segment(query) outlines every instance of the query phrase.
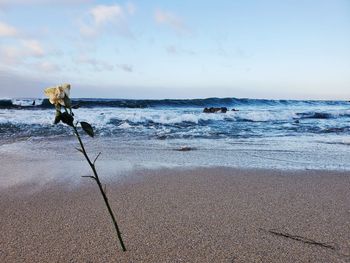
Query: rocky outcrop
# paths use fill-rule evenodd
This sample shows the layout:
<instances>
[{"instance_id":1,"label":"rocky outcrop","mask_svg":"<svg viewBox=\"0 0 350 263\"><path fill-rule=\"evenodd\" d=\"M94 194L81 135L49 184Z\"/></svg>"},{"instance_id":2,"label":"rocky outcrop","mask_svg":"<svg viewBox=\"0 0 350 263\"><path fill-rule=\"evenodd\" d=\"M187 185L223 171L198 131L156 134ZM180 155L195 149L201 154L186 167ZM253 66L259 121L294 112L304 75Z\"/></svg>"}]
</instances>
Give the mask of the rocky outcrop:
<instances>
[{"instance_id":1,"label":"rocky outcrop","mask_svg":"<svg viewBox=\"0 0 350 263\"><path fill-rule=\"evenodd\" d=\"M202 111L205 113L226 113L228 109L225 107L213 107L207 108L207 107Z\"/></svg>"}]
</instances>

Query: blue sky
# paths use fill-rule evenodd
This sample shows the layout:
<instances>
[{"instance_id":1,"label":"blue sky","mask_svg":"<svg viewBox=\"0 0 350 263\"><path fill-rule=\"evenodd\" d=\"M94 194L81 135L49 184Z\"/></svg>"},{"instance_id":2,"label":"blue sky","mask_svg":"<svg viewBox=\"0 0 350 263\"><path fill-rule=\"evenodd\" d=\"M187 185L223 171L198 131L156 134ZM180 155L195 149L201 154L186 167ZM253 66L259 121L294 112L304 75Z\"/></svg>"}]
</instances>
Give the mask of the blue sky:
<instances>
[{"instance_id":1,"label":"blue sky","mask_svg":"<svg viewBox=\"0 0 350 263\"><path fill-rule=\"evenodd\" d=\"M232 0L210 1L203 0L149 1L39 0L0 0L0 97L41 97L43 88L65 82L72 83L74 97L156 98L250 97L255 98L331 99L350 99L350 0L296 0L272 1Z\"/></svg>"}]
</instances>

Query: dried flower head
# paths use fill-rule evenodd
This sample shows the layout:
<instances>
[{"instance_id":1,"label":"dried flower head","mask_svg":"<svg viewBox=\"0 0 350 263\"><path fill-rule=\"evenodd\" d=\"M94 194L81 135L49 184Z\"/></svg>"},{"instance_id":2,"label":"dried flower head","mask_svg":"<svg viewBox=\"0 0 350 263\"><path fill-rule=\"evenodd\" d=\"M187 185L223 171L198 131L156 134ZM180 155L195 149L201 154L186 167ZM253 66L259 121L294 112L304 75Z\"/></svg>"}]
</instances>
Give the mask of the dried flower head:
<instances>
[{"instance_id":1,"label":"dried flower head","mask_svg":"<svg viewBox=\"0 0 350 263\"><path fill-rule=\"evenodd\" d=\"M45 94L49 99L50 103L56 106L60 105L68 107L70 107L70 101L69 97L70 93L70 84L64 84L53 87L50 87L44 90Z\"/></svg>"}]
</instances>

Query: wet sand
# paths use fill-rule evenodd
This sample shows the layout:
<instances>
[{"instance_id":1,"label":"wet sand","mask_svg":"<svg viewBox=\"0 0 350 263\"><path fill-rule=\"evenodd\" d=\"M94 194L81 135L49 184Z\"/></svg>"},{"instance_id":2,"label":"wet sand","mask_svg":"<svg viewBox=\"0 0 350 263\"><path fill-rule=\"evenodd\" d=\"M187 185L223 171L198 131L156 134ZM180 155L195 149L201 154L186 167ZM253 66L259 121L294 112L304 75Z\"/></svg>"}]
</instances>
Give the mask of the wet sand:
<instances>
[{"instance_id":1,"label":"wet sand","mask_svg":"<svg viewBox=\"0 0 350 263\"><path fill-rule=\"evenodd\" d=\"M107 192L121 229L128 252L121 252L114 230L99 192L92 180L82 178L80 182L55 181L39 186L33 183L14 186L0 190L0 262L350 262L350 175L344 172L310 171L244 170L225 168L139 170L119 181L107 181Z\"/></svg>"}]
</instances>

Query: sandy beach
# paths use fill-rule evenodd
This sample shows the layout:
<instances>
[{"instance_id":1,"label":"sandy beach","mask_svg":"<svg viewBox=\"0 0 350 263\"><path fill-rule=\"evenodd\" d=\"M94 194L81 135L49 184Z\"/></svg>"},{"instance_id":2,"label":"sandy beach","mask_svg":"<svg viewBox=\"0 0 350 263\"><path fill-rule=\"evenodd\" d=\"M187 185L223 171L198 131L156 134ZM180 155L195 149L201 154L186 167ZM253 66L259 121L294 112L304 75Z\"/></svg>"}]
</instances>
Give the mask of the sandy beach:
<instances>
[{"instance_id":1,"label":"sandy beach","mask_svg":"<svg viewBox=\"0 0 350 263\"><path fill-rule=\"evenodd\" d=\"M14 186L1 190L0 209L0 262L350 262L350 176L344 172L308 171L248 170L225 168L199 168L195 169L173 169L139 170L118 181L108 181L107 193L120 225L128 251L123 253L120 248L103 202L93 181L82 179L79 183L67 181L53 181L40 187L33 183Z\"/></svg>"},{"instance_id":2,"label":"sandy beach","mask_svg":"<svg viewBox=\"0 0 350 263\"><path fill-rule=\"evenodd\" d=\"M223 1L43 0L0 0L0 263L350 263L350 0L268 1L227 0Z\"/></svg>"}]
</instances>

